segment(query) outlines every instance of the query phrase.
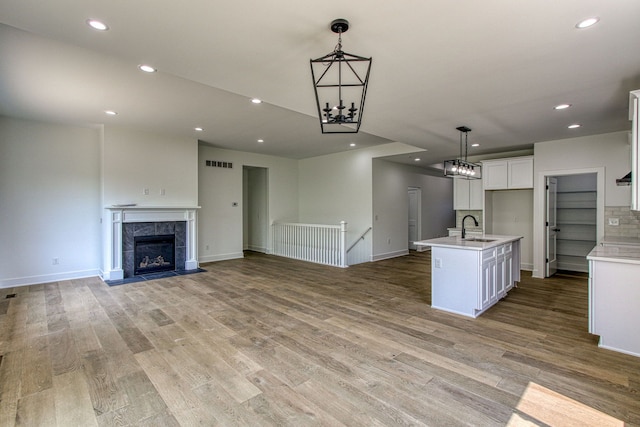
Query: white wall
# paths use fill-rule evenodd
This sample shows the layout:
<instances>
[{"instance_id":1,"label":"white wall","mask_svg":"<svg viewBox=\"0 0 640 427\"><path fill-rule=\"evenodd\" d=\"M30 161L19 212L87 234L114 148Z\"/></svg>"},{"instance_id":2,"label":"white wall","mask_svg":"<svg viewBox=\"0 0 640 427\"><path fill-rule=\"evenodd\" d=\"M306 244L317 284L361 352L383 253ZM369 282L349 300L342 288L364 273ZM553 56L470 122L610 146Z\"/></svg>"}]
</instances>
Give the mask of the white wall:
<instances>
[{"instance_id":1,"label":"white wall","mask_svg":"<svg viewBox=\"0 0 640 427\"><path fill-rule=\"evenodd\" d=\"M39 283L97 275L100 261L100 130L0 117L0 216L2 223L0 230L0 287ZM53 266L53 258L58 258L58 264Z\"/></svg>"},{"instance_id":2,"label":"white wall","mask_svg":"<svg viewBox=\"0 0 640 427\"><path fill-rule=\"evenodd\" d=\"M374 227L373 250L373 259L376 260L408 253L408 187L421 188L421 240L445 236L449 233L446 228L455 226L455 212L453 208L453 179L440 176L429 175L422 169L382 160L373 160L373 221Z\"/></svg>"},{"instance_id":3,"label":"white wall","mask_svg":"<svg viewBox=\"0 0 640 427\"><path fill-rule=\"evenodd\" d=\"M135 203L142 206L196 206L198 202L198 175L197 171L198 157L198 143L196 138L182 138L109 126L104 128L103 165L103 205L108 206L114 204ZM143 189L149 189L149 195L144 194ZM164 195L160 193L164 188Z\"/></svg>"},{"instance_id":4,"label":"white wall","mask_svg":"<svg viewBox=\"0 0 640 427\"><path fill-rule=\"evenodd\" d=\"M502 235L522 236L521 245L521 268L527 270L532 270L533 264L533 190L503 190L499 191L491 191L490 197L486 197L486 201L491 201L491 207L492 211L491 220L491 234Z\"/></svg>"},{"instance_id":5,"label":"white wall","mask_svg":"<svg viewBox=\"0 0 640 427\"><path fill-rule=\"evenodd\" d=\"M544 176L565 175L569 171L576 173L598 173L600 182L598 190L600 198L604 192L603 200L599 205L599 210L603 211L605 206L630 206L630 186L617 186L615 182L616 178L620 178L631 170L630 155L629 132L625 131L606 134L537 143L534 146L534 242L533 246L534 264L533 277L544 277L544 254L545 250L544 237L545 199ZM601 225L600 235L605 231ZM598 212L602 217L605 212Z\"/></svg>"},{"instance_id":6,"label":"white wall","mask_svg":"<svg viewBox=\"0 0 640 427\"><path fill-rule=\"evenodd\" d=\"M322 224L338 224L342 221L347 221L347 245L351 244L368 228L372 226L373 208L373 183L372 160L377 157L414 152L417 148L401 143L391 143L368 148L356 149L351 151L299 160L299 202L300 222ZM362 243L368 245L364 252L371 253L371 241L366 240Z\"/></svg>"},{"instance_id":7,"label":"white wall","mask_svg":"<svg viewBox=\"0 0 640 427\"><path fill-rule=\"evenodd\" d=\"M277 157L237 151L220 149L200 144L198 165L199 199L201 208L198 213L199 228L198 246L199 262L207 262L226 259L239 258L243 256L243 166L250 166L266 168L268 177L268 202L269 226L273 221L292 222L298 221L298 161ZM233 162L233 169L205 166L205 160ZM232 206L235 201L239 206ZM268 252L272 249L268 247Z\"/></svg>"}]
</instances>

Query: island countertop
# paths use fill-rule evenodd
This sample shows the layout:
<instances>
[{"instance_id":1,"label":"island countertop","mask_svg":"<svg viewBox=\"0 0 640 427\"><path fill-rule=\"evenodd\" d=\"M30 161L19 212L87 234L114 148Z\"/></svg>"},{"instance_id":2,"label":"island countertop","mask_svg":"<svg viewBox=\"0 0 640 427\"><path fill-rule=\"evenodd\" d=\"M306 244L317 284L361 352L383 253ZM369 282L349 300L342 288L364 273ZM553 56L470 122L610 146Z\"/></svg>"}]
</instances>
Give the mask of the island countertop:
<instances>
[{"instance_id":1,"label":"island countertop","mask_svg":"<svg viewBox=\"0 0 640 427\"><path fill-rule=\"evenodd\" d=\"M507 243L519 240L523 237L521 236L516 236L494 235L487 234L480 236L470 236L464 239L460 236L451 236L418 241L413 242L417 246L425 246L451 248L483 251L481 250L487 249Z\"/></svg>"}]
</instances>

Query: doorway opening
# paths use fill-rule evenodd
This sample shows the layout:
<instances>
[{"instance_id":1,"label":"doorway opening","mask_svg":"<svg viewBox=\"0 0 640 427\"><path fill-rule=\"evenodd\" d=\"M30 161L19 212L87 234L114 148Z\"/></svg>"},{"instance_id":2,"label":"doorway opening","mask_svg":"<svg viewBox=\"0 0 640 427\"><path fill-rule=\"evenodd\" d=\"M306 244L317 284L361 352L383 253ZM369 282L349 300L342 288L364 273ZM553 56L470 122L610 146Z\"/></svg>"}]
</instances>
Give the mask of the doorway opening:
<instances>
[{"instance_id":1,"label":"doorway opening","mask_svg":"<svg viewBox=\"0 0 640 427\"><path fill-rule=\"evenodd\" d=\"M243 250L248 250L267 253L269 232L268 215L268 169L260 167L243 166Z\"/></svg>"},{"instance_id":2,"label":"doorway opening","mask_svg":"<svg viewBox=\"0 0 640 427\"><path fill-rule=\"evenodd\" d=\"M416 250L417 248L414 242L421 239L422 234L421 213L421 188L415 187L408 187L408 248L411 250Z\"/></svg>"},{"instance_id":3,"label":"doorway opening","mask_svg":"<svg viewBox=\"0 0 640 427\"><path fill-rule=\"evenodd\" d=\"M599 189L599 174L594 171L584 173L570 173L545 176L545 277L549 277L560 271L588 273L587 255L597 243L598 239L602 232L602 193Z\"/></svg>"}]
</instances>

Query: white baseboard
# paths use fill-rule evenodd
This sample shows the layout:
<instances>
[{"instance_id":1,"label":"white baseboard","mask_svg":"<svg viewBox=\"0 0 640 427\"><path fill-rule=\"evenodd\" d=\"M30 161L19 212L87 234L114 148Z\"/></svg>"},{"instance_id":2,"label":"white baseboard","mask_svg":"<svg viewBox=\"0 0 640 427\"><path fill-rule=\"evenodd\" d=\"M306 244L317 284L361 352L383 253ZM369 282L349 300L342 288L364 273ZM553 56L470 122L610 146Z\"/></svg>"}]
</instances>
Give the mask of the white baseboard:
<instances>
[{"instance_id":1,"label":"white baseboard","mask_svg":"<svg viewBox=\"0 0 640 427\"><path fill-rule=\"evenodd\" d=\"M20 286L25 286L69 280L89 277L100 276L101 272L99 269L88 269L90 270L85 270L65 272L35 276L7 279L0 279L0 288L10 288Z\"/></svg>"},{"instance_id":2,"label":"white baseboard","mask_svg":"<svg viewBox=\"0 0 640 427\"><path fill-rule=\"evenodd\" d=\"M236 253L222 254L217 255L205 256L199 257L198 261L200 264L205 263L220 261L235 259L244 258L244 254L241 252Z\"/></svg>"},{"instance_id":3,"label":"white baseboard","mask_svg":"<svg viewBox=\"0 0 640 427\"><path fill-rule=\"evenodd\" d=\"M525 263L521 263L521 267L520 265L521 270L529 271L533 271L533 264Z\"/></svg>"},{"instance_id":4,"label":"white baseboard","mask_svg":"<svg viewBox=\"0 0 640 427\"><path fill-rule=\"evenodd\" d=\"M372 257L372 261L378 261L406 255L409 253L409 249L402 249L404 250L400 250L381 254L373 255Z\"/></svg>"}]
</instances>

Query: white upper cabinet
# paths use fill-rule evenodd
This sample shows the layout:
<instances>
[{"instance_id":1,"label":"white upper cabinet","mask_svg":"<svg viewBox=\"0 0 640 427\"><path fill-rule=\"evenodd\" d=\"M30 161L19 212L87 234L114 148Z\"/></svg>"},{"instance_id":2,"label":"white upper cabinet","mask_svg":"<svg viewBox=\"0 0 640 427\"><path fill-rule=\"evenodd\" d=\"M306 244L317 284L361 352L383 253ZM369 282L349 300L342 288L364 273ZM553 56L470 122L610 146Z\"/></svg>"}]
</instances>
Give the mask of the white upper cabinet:
<instances>
[{"instance_id":1,"label":"white upper cabinet","mask_svg":"<svg viewBox=\"0 0 640 427\"><path fill-rule=\"evenodd\" d=\"M521 157L482 161L482 173L484 186L484 190L524 189L533 188L533 156L526 156Z\"/></svg>"},{"instance_id":2,"label":"white upper cabinet","mask_svg":"<svg viewBox=\"0 0 640 427\"><path fill-rule=\"evenodd\" d=\"M482 204L483 200L483 188L482 179L474 179L454 178L454 210L482 210L483 208Z\"/></svg>"},{"instance_id":3,"label":"white upper cabinet","mask_svg":"<svg viewBox=\"0 0 640 427\"><path fill-rule=\"evenodd\" d=\"M631 183L632 191L631 209L636 211L640 210L640 186L638 182L638 173L640 169L640 159L639 150L640 139L639 135L640 129L640 90L637 90L630 92L630 110L629 115L632 122L632 136L631 145L632 149L631 164Z\"/></svg>"}]
</instances>

